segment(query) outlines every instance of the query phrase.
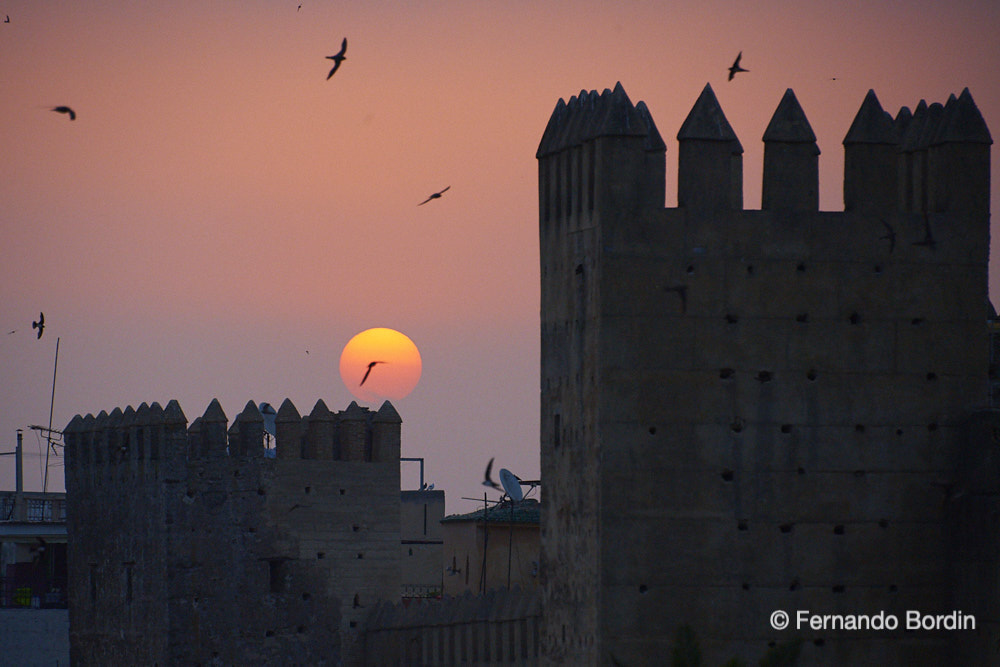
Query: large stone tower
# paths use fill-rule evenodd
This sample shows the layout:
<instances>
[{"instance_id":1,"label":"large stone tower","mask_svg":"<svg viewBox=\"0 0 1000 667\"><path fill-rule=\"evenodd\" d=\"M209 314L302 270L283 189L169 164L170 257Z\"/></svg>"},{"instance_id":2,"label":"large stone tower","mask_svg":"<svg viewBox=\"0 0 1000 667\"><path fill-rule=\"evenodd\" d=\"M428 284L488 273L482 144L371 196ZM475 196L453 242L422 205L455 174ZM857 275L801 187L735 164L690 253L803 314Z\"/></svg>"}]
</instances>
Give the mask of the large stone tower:
<instances>
[{"instance_id":1,"label":"large stone tower","mask_svg":"<svg viewBox=\"0 0 1000 667\"><path fill-rule=\"evenodd\" d=\"M375 413L354 404L335 414L320 400L305 417L286 399L276 414L275 450L265 452L263 416L251 401L227 430L227 419L217 400L189 426L177 401L76 417L65 428L71 661L76 665L363 664L362 623L377 601L398 599L400 591L400 498L399 485L400 417L388 401Z\"/></svg>"},{"instance_id":2,"label":"large stone tower","mask_svg":"<svg viewBox=\"0 0 1000 667\"><path fill-rule=\"evenodd\" d=\"M620 85L613 90L583 92L556 106L538 148L541 276L541 464L546 485L542 516L543 640L548 662L568 664L665 664L677 629L685 624L695 631L708 665L737 657L755 663L772 643L800 639L803 664L988 664L999 660L998 418L988 410L987 264L989 240L990 134L968 91L941 104L904 109L893 120L870 91L845 138L844 212L818 212L818 150L811 126L791 90L786 92L765 132L762 211L743 210L742 147L708 85L679 130L678 208L664 209L664 143L644 103L633 105ZM830 615L897 615L897 630L797 627L796 611ZM974 615L975 629L905 631L906 613ZM769 616L779 609L793 615L789 629L775 630Z\"/></svg>"}]
</instances>

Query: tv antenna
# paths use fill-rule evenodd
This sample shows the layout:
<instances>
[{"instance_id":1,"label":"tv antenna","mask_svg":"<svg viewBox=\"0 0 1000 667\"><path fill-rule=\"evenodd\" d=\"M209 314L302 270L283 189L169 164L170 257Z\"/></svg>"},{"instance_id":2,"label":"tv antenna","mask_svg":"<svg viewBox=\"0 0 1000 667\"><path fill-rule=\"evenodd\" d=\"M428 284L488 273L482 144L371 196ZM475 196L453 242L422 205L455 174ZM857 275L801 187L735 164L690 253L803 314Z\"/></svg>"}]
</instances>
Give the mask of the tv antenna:
<instances>
[{"instance_id":1,"label":"tv antenna","mask_svg":"<svg viewBox=\"0 0 1000 667\"><path fill-rule=\"evenodd\" d=\"M276 410L268 402L261 402L258 407L259 411L263 418L264 433L265 441L265 449L270 451L272 438L276 437Z\"/></svg>"}]
</instances>

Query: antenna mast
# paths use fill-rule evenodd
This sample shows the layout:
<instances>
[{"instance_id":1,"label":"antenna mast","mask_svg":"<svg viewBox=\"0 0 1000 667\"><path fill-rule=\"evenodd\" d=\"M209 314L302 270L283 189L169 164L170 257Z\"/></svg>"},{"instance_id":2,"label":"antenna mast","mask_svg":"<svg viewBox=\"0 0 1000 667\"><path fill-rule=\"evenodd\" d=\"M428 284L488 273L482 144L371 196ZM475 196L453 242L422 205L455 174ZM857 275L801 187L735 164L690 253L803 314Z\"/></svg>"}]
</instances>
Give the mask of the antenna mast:
<instances>
[{"instance_id":1,"label":"antenna mast","mask_svg":"<svg viewBox=\"0 0 1000 667\"><path fill-rule=\"evenodd\" d=\"M50 411L48 427L46 435L47 440L45 472L43 482L43 492L47 492L47 483L49 464L49 453L53 450L52 427L55 387L58 363L58 358L60 338L57 336L51 396L50 403Z\"/></svg>"}]
</instances>

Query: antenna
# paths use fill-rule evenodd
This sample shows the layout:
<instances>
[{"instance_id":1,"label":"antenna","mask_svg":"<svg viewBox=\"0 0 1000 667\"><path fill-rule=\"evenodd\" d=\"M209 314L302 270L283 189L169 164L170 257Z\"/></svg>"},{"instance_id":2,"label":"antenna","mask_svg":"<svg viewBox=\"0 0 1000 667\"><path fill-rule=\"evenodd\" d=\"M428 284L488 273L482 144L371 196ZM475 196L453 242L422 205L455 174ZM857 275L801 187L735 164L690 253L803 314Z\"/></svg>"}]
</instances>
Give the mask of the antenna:
<instances>
[{"instance_id":1,"label":"antenna","mask_svg":"<svg viewBox=\"0 0 1000 667\"><path fill-rule=\"evenodd\" d=\"M508 470L504 468L499 471L499 476L501 484L506 494L512 501L517 502L523 500L523 492L521 488L521 483L518 477Z\"/></svg>"}]
</instances>

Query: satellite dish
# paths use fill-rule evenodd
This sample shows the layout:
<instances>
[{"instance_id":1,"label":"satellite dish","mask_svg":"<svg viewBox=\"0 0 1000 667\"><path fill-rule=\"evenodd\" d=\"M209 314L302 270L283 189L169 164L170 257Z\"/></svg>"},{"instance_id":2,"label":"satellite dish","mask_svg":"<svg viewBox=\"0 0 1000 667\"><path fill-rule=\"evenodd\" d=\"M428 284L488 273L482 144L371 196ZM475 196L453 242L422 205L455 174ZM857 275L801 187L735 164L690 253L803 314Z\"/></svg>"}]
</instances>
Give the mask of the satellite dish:
<instances>
[{"instance_id":1,"label":"satellite dish","mask_svg":"<svg viewBox=\"0 0 1000 667\"><path fill-rule=\"evenodd\" d=\"M264 428L266 432L272 436L276 436L276 429L275 425L276 417L276 411L269 403L263 402L259 404L259 410L263 418Z\"/></svg>"},{"instance_id":2,"label":"satellite dish","mask_svg":"<svg viewBox=\"0 0 1000 667\"><path fill-rule=\"evenodd\" d=\"M501 469L499 472L499 478L505 492L510 499L516 502L523 500L523 493L521 487L519 478L507 469Z\"/></svg>"}]
</instances>

